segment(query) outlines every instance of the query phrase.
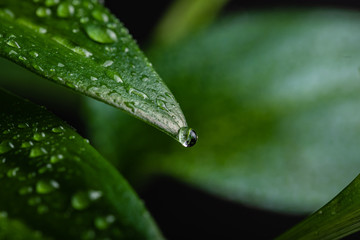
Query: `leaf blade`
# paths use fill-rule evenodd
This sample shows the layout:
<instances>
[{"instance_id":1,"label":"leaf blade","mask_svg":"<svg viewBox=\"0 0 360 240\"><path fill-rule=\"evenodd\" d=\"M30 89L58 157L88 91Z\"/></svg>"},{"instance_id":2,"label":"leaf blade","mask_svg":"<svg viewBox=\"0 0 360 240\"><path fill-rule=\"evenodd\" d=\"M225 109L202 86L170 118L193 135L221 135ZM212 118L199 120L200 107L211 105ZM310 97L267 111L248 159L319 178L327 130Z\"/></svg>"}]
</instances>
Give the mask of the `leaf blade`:
<instances>
[{"instance_id":1,"label":"leaf blade","mask_svg":"<svg viewBox=\"0 0 360 240\"><path fill-rule=\"evenodd\" d=\"M104 159L82 138L70 127L45 110L29 102L24 101L1 90L0 100L2 104L0 126L1 131L0 140L0 155L1 159L0 172L1 191L6 192L0 199L0 211L5 211L7 216L11 219L17 219L30 228L41 232L46 236L64 239L79 239L85 236L110 237L122 237L126 239L163 239L154 222L142 203L128 184L112 166Z\"/></svg>"},{"instance_id":2,"label":"leaf blade","mask_svg":"<svg viewBox=\"0 0 360 240\"><path fill-rule=\"evenodd\" d=\"M187 127L187 123L179 105L170 91L163 82L122 24L99 3L84 0L76 2L77 6L68 1L60 1L48 6L44 3L31 1L19 1L1 0L0 19L2 23L0 27L1 45L0 55L7 58L52 81L121 109L138 118L143 120L178 140L178 134L181 128Z\"/></svg>"}]
</instances>

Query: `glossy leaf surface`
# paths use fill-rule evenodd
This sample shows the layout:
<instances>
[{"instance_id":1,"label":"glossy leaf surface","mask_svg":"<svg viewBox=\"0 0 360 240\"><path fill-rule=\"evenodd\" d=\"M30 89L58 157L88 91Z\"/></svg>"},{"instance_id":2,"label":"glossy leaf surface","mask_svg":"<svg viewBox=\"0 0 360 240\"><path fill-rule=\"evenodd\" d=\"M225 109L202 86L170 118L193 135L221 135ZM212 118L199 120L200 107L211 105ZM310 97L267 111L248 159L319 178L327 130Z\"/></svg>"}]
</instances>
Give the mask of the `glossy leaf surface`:
<instances>
[{"instance_id":1,"label":"glossy leaf surface","mask_svg":"<svg viewBox=\"0 0 360 240\"><path fill-rule=\"evenodd\" d=\"M18 229L18 235L25 237L33 230L35 239L40 238L36 233L51 239L101 239L105 238L122 239L162 239L159 231L142 203L128 184L112 166L69 126L42 108L0 90L0 189L1 193L0 204L0 228L6 229L0 233L1 239L8 239L14 229Z\"/></svg>"},{"instance_id":2,"label":"glossy leaf surface","mask_svg":"<svg viewBox=\"0 0 360 240\"><path fill-rule=\"evenodd\" d=\"M155 71L129 34L127 29L106 9L97 1L84 0L72 1L63 0L59 1L5 0L0 0L0 55L9 59L46 78L79 92L124 110L134 116L158 128L178 140L179 129L188 127L186 121L179 106L174 97Z\"/></svg>"},{"instance_id":3,"label":"glossy leaf surface","mask_svg":"<svg viewBox=\"0 0 360 240\"><path fill-rule=\"evenodd\" d=\"M201 32L176 46L154 52L152 60L159 73L167 79L170 87L175 90L181 104L201 136L197 147L185 152L144 126L131 122L129 118L99 104L91 104L94 122L91 128L94 134L94 143L100 151L119 165L128 178L134 179L156 173L169 175L224 198L256 206L284 212L303 213L312 212L330 200L360 172L360 151L358 145L360 141L360 93L359 67L360 57L360 31L360 15L356 12L337 10L284 10L245 13L222 20L206 31ZM154 140L152 146L133 136L147 132ZM101 123L110 119L118 124L100 129ZM127 141L116 138L120 133L127 137ZM137 150L146 148L146 156Z\"/></svg>"}]
</instances>

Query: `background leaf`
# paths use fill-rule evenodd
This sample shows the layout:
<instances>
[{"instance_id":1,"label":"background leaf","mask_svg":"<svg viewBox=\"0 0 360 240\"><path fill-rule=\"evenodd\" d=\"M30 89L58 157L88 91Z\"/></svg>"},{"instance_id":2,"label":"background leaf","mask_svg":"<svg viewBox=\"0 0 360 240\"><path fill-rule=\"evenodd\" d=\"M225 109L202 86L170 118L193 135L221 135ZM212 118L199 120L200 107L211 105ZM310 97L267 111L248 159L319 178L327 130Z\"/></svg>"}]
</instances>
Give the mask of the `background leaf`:
<instances>
[{"instance_id":1,"label":"background leaf","mask_svg":"<svg viewBox=\"0 0 360 240\"><path fill-rule=\"evenodd\" d=\"M46 236L57 239L95 239L110 238L133 239L162 239L161 234L141 202L128 184L110 164L104 159L82 138L63 122L42 108L1 91L0 100L2 106L0 110L0 189L2 193L0 200L0 211L2 215L0 227L5 223L12 227L22 224L35 231L39 231ZM21 236L26 235L28 230L22 230L20 226Z\"/></svg>"},{"instance_id":2,"label":"background leaf","mask_svg":"<svg viewBox=\"0 0 360 240\"><path fill-rule=\"evenodd\" d=\"M300 223L276 239L278 240L293 239L305 239L309 240L314 239L322 239L327 240L340 239L350 234L360 230L360 201L359 197L360 191L360 176L357 176L343 191L323 207L317 211Z\"/></svg>"},{"instance_id":3,"label":"background leaf","mask_svg":"<svg viewBox=\"0 0 360 240\"><path fill-rule=\"evenodd\" d=\"M154 52L152 60L160 74L168 80L168 84L175 92L184 109L202 136L197 147L188 151L166 142L164 138L139 123L132 123L124 114L118 114L98 103L88 103L93 121L90 126L95 144L101 152L118 165L122 172L134 183L142 177L155 173L169 175L222 197L262 208L293 213L305 213L313 211L323 205L343 188L359 173L360 167L358 142L360 137L359 126L360 116L358 112L360 83L358 70L360 57L358 28L360 23L360 15L356 12L337 10L287 10L250 12L224 19L208 30L204 31L173 47ZM154 139L152 145L145 144L143 139L133 137L146 132ZM109 122L108 128L99 129L100 122ZM122 140L116 137L120 134L127 137Z\"/></svg>"},{"instance_id":4,"label":"background leaf","mask_svg":"<svg viewBox=\"0 0 360 240\"><path fill-rule=\"evenodd\" d=\"M5 57L33 71L42 76L55 82L124 110L156 127L180 141L183 134L187 134L187 123L178 104L175 99L136 44L122 24L101 5L96 1L36 1L28 0L24 1L0 0L0 55Z\"/></svg>"}]
</instances>

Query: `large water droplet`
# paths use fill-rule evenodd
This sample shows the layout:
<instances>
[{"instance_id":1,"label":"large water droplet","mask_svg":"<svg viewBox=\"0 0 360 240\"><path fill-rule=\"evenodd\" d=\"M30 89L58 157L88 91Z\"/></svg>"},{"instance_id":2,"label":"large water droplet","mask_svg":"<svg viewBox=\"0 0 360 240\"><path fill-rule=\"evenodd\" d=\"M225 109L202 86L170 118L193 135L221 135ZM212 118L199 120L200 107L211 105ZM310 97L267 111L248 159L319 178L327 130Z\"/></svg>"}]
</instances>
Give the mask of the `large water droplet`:
<instances>
[{"instance_id":1,"label":"large water droplet","mask_svg":"<svg viewBox=\"0 0 360 240\"><path fill-rule=\"evenodd\" d=\"M196 133L192 128L184 127L180 129L178 133L178 141L185 147L190 147L196 144L198 137Z\"/></svg>"},{"instance_id":2,"label":"large water droplet","mask_svg":"<svg viewBox=\"0 0 360 240\"><path fill-rule=\"evenodd\" d=\"M59 183L54 180L41 180L37 182L36 187L36 192L40 194L47 194L52 192L59 188Z\"/></svg>"},{"instance_id":3,"label":"large water droplet","mask_svg":"<svg viewBox=\"0 0 360 240\"><path fill-rule=\"evenodd\" d=\"M65 18L69 17L73 15L75 10L74 8L75 7L70 4L66 2L64 2L60 4L57 9L57 13L58 17Z\"/></svg>"},{"instance_id":4,"label":"large water droplet","mask_svg":"<svg viewBox=\"0 0 360 240\"><path fill-rule=\"evenodd\" d=\"M41 156L47 154L47 152L45 148L37 146L36 146L32 148L29 155L30 158L33 158Z\"/></svg>"},{"instance_id":5,"label":"large water droplet","mask_svg":"<svg viewBox=\"0 0 360 240\"><path fill-rule=\"evenodd\" d=\"M100 43L112 43L117 42L117 36L115 32L107 28L101 26L95 25L90 25L92 24L85 26L85 30L88 36L93 40Z\"/></svg>"},{"instance_id":6,"label":"large water droplet","mask_svg":"<svg viewBox=\"0 0 360 240\"><path fill-rule=\"evenodd\" d=\"M11 141L5 140L1 142L0 145L0 154L3 154L9 151L14 148L14 147L13 143L9 142Z\"/></svg>"}]
</instances>

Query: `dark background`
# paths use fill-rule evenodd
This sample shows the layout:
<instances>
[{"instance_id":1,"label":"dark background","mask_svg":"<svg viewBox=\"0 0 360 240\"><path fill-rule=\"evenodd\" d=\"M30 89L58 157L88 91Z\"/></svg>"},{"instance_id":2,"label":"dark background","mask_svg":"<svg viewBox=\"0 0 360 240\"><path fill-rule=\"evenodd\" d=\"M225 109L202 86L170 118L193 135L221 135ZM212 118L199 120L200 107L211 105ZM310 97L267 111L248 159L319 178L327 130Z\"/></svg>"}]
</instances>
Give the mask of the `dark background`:
<instances>
[{"instance_id":1,"label":"dark background","mask_svg":"<svg viewBox=\"0 0 360 240\"><path fill-rule=\"evenodd\" d=\"M157 222L165 236L169 240L214 239L272 239L288 229L306 217L281 214L249 207L236 203L229 202L213 196L172 179L164 177L160 177L149 183L147 188L138 193ZM105 0L105 4L124 24L143 49L152 30L162 15L170 5L171 1L167 0L147 1L134 0L125 2L113 0ZM328 7L360 9L360 1L318 1L314 2L296 1L237 1L233 0L228 3L222 14L265 8L294 7ZM360 234L355 234L345 239L360 239Z\"/></svg>"}]
</instances>

